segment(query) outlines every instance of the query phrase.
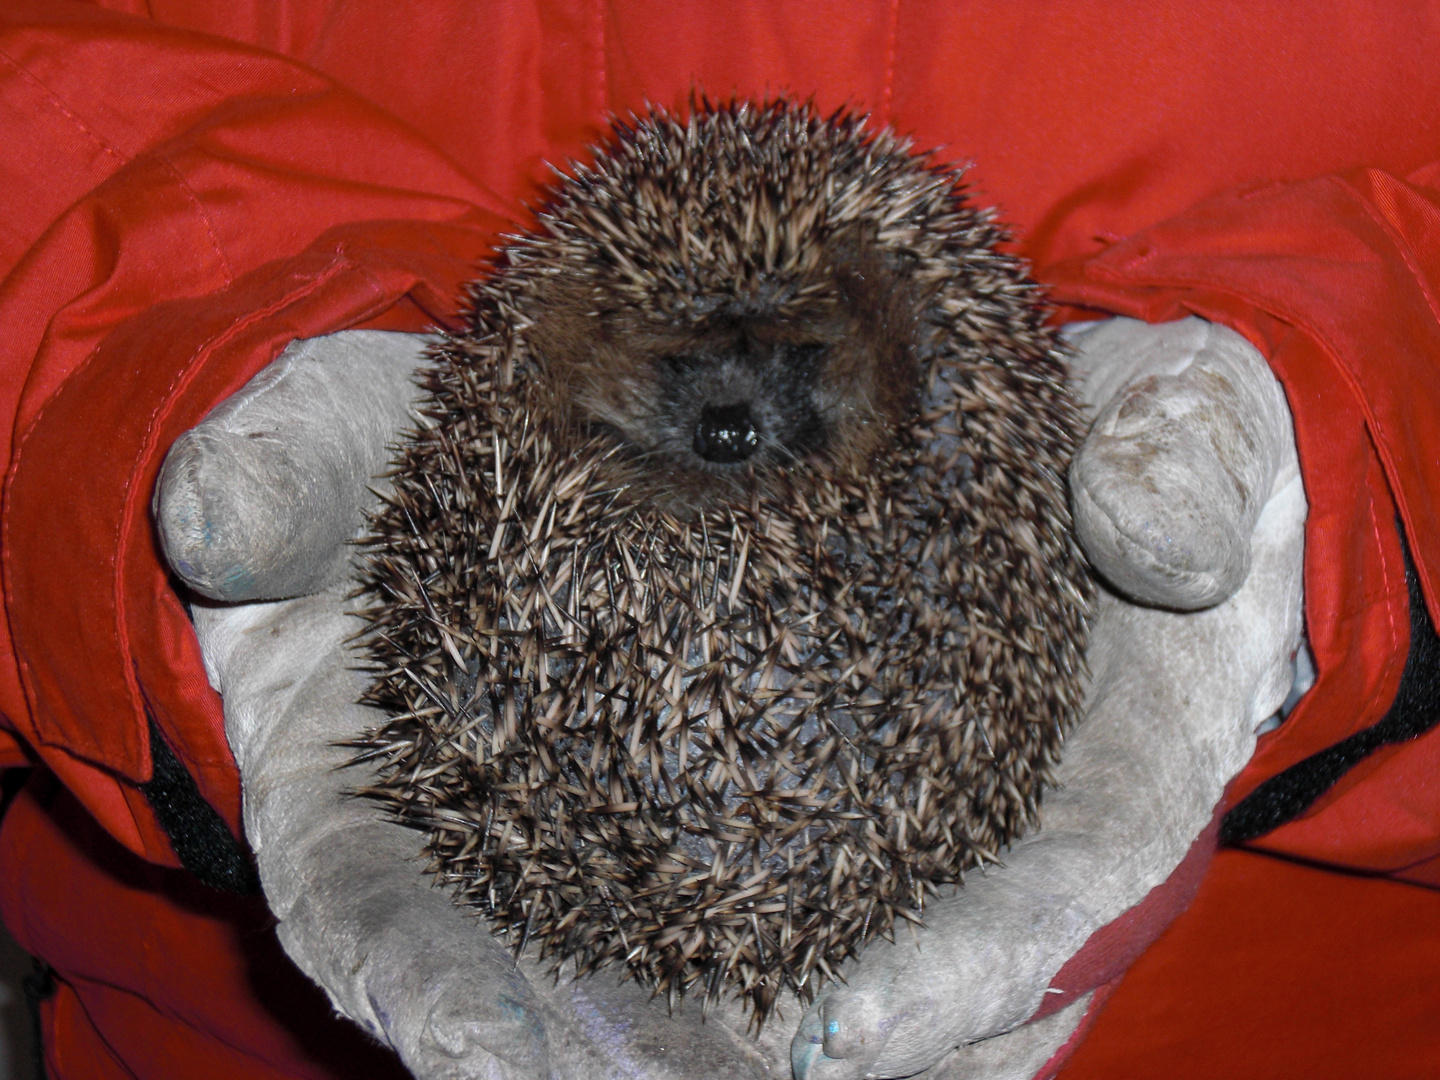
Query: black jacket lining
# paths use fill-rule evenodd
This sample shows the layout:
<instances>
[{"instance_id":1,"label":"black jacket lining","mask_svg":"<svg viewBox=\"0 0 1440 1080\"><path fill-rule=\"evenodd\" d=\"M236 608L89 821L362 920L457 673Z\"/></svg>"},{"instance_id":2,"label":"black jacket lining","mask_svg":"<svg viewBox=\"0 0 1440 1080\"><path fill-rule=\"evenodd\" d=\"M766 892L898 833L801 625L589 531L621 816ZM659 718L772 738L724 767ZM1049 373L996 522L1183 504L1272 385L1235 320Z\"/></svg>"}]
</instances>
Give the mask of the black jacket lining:
<instances>
[{"instance_id":1,"label":"black jacket lining","mask_svg":"<svg viewBox=\"0 0 1440 1080\"><path fill-rule=\"evenodd\" d=\"M258 878L252 862L220 816L201 795L193 778L177 758L152 718L149 718L149 736L153 768L151 780L139 786L156 815L183 867L204 884L213 888L243 894L256 893L259 888Z\"/></svg>"},{"instance_id":2,"label":"black jacket lining","mask_svg":"<svg viewBox=\"0 0 1440 1080\"><path fill-rule=\"evenodd\" d=\"M1427 610L1412 559L1402 531L1401 540L1404 555L1411 628L1410 647L1398 690L1389 710L1379 722L1294 765L1261 784L1223 818L1220 833L1221 843L1233 844L1253 840L1301 815L1349 770L1380 747L1412 739L1432 728L1440 717L1440 641Z\"/></svg>"},{"instance_id":3,"label":"black jacket lining","mask_svg":"<svg viewBox=\"0 0 1440 1080\"><path fill-rule=\"evenodd\" d=\"M54 996L57 990L57 983L53 971L49 965L38 959L33 959L33 970L22 981L21 988L31 1025L32 1074L36 1080L45 1080L48 1076L44 1052L44 1029L41 1006L43 1002Z\"/></svg>"}]
</instances>

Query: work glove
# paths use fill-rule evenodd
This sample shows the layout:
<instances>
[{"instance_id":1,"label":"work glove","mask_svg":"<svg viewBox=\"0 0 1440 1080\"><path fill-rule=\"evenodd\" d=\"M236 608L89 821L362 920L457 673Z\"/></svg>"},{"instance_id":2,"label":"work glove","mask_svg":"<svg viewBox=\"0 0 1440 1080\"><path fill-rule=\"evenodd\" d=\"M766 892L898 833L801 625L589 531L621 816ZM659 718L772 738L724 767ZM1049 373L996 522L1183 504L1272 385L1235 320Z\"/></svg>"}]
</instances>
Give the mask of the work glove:
<instances>
[{"instance_id":1,"label":"work glove","mask_svg":"<svg viewBox=\"0 0 1440 1080\"><path fill-rule=\"evenodd\" d=\"M1292 691L1302 631L1303 492L1287 403L1265 361L1245 339L1228 329L1193 318L1156 326L1118 318L1073 332L1076 393L1096 418L1070 469L1078 537L1102 582L1087 652L1089 679L1082 722L1067 740L1055 788L1044 795L1041 827L1011 846L1000 867L970 873L955 894L927 905L923 927L869 945L842 985L829 988L809 1007L791 1047L796 1080L857 1080L862 1077L1029 1079L1055 1070L1096 989L1116 978L1190 898L1213 844L1220 798Z\"/></svg>"},{"instance_id":2,"label":"work glove","mask_svg":"<svg viewBox=\"0 0 1440 1080\"><path fill-rule=\"evenodd\" d=\"M457 907L424 875L423 837L347 793L365 782L343 746L381 719L358 702L369 680L353 652L355 539L401 431L416 424L421 337L356 331L298 343L172 447L156 489L156 526L173 569L200 597L194 620L211 680L224 698L227 734L243 779L245 828L284 948L343 1013L394 1047L417 1077L782 1077L792 1069L800 1080L861 1076L1034 1077L1069 1039L1108 968L1086 960L1120 915L1160 896L1212 821L1223 787L1251 755L1256 731L1286 697L1300 635L1300 569L1305 506L1284 398L1260 355L1233 331L1192 319L1159 327L1115 319L1075 333L1077 393L1099 416L1071 471L1078 531L1105 583L1091 632L1086 716L1069 740L1056 789L1045 794L1042 828L1011 847L1002 866L971 872L955 895L928 904L923 927L871 943L840 985L826 988L808 1010L792 999L757 1033L734 1001L676 1009L609 971L578 980L524 955L517 961L477 915Z\"/></svg>"}]
</instances>

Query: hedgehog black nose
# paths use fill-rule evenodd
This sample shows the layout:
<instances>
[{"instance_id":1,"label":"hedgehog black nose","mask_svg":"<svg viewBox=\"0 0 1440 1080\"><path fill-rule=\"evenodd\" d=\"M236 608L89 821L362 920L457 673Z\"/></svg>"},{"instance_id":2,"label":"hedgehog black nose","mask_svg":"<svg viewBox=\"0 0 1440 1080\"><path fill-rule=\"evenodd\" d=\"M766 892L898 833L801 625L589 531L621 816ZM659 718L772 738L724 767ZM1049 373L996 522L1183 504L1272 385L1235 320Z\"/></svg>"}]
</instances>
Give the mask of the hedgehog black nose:
<instances>
[{"instance_id":1,"label":"hedgehog black nose","mask_svg":"<svg viewBox=\"0 0 1440 1080\"><path fill-rule=\"evenodd\" d=\"M719 464L733 464L749 458L759 446L759 436L754 424L748 404L743 402L724 406L709 405L702 410L694 435L693 446L696 453L705 460Z\"/></svg>"}]
</instances>

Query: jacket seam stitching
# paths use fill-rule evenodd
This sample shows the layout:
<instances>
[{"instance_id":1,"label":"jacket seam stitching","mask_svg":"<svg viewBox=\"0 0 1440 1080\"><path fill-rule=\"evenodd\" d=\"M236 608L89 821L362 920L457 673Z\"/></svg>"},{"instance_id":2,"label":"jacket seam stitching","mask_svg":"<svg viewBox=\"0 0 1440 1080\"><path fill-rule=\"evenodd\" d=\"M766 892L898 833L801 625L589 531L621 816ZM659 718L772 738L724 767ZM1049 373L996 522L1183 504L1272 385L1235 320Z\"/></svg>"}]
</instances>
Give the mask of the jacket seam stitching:
<instances>
[{"instance_id":1,"label":"jacket seam stitching","mask_svg":"<svg viewBox=\"0 0 1440 1080\"><path fill-rule=\"evenodd\" d=\"M131 159L127 154L117 149L104 139L74 112L66 106L60 96L27 68L21 64L4 49L0 49L0 57L22 77L35 87L49 100L53 107L68 119L92 142L104 152L116 158L123 164L128 163Z\"/></svg>"},{"instance_id":2,"label":"jacket seam stitching","mask_svg":"<svg viewBox=\"0 0 1440 1080\"><path fill-rule=\"evenodd\" d=\"M149 454L155 439L158 419L171 403L177 392L193 378L199 359L223 346L245 329L314 293L350 260L341 253L322 269L307 278L302 286L286 292L283 296L226 327L222 332L200 343L160 396L146 423L145 437L128 471L122 490L122 511L115 536L112 578L117 643L123 657L132 658L127 623L127 606L123 581L126 539L132 527L136 510L131 494L141 464ZM125 677L133 708L143 712L144 703L137 674L131 666L126 666Z\"/></svg>"},{"instance_id":3,"label":"jacket seam stitching","mask_svg":"<svg viewBox=\"0 0 1440 1080\"><path fill-rule=\"evenodd\" d=\"M894 86L898 45L898 29L900 0L890 0L888 7L887 47L881 111L885 124L893 124L893 108Z\"/></svg>"},{"instance_id":4,"label":"jacket seam stitching","mask_svg":"<svg viewBox=\"0 0 1440 1080\"><path fill-rule=\"evenodd\" d=\"M607 0L596 0L595 9L596 15L595 34L597 71L596 76L596 91L598 95L597 106L602 115L608 107L608 73L607 40L605 20L607 11Z\"/></svg>"},{"instance_id":5,"label":"jacket seam stitching","mask_svg":"<svg viewBox=\"0 0 1440 1080\"><path fill-rule=\"evenodd\" d=\"M203 225L212 249L225 275L226 285L233 284L235 277L234 271L220 244L211 218L204 208L203 204L185 176L168 156L156 154L156 159L166 168L190 203L193 211Z\"/></svg>"}]
</instances>

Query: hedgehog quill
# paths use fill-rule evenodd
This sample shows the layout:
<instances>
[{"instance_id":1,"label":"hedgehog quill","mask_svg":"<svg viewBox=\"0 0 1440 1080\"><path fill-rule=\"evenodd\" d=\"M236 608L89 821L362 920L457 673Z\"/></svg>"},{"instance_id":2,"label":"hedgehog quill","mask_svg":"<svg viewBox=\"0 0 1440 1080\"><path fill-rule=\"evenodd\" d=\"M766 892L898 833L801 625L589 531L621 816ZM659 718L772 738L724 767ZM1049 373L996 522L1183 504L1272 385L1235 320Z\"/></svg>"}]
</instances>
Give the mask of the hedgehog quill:
<instances>
[{"instance_id":1,"label":"hedgehog quill","mask_svg":"<svg viewBox=\"0 0 1440 1080\"><path fill-rule=\"evenodd\" d=\"M372 701L391 717L359 744L378 772L367 794L428 835L433 873L513 941L585 973L612 966L668 996L742 994L761 1023L786 986L806 1000L870 939L922 916L927 896L1030 829L1079 704L1089 578L1071 532L1064 478L1080 429L1061 350L1023 263L1001 251L1004 229L967 198L960 176L859 117L784 101L694 105L686 118L656 109L626 125L554 189L532 232L514 237L470 295L466 329L439 342L426 373L425 421L402 453L367 547Z\"/></svg>"}]
</instances>

